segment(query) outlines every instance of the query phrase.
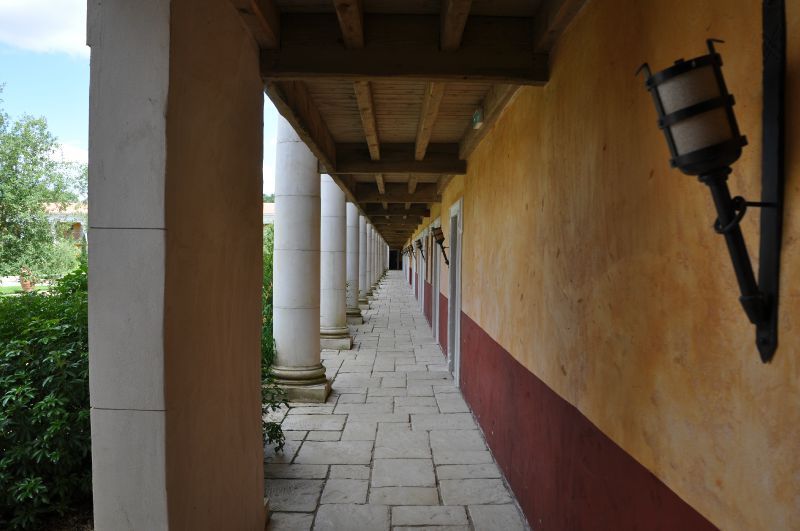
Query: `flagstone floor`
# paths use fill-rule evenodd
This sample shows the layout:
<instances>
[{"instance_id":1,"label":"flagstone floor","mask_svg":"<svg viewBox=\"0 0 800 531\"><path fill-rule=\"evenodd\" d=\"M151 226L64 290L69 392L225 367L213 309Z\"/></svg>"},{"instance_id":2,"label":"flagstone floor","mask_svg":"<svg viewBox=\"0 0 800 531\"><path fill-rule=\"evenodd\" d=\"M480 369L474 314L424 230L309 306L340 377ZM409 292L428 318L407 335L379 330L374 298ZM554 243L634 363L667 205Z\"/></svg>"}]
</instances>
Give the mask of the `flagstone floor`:
<instances>
[{"instance_id":1,"label":"flagstone floor","mask_svg":"<svg viewBox=\"0 0 800 531\"><path fill-rule=\"evenodd\" d=\"M269 530L343 530L350 531L418 529L513 531L527 527L468 407L448 372L446 361L401 271L391 271L384 277L369 310L364 311L365 324L351 327L355 341L351 351L323 351L322 357L334 389L326 404L293 404L280 415L287 440L282 455L268 448L265 466L266 488L272 513Z\"/></svg>"}]
</instances>

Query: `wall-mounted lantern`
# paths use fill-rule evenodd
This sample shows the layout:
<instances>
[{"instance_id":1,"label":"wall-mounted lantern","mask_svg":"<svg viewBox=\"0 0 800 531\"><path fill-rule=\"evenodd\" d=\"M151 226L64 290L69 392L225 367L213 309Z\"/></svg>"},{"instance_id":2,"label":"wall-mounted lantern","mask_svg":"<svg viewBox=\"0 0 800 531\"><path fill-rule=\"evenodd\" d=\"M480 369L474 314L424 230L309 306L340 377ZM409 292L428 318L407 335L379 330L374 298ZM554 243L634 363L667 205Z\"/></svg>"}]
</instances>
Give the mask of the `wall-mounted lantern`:
<instances>
[{"instance_id":1,"label":"wall-mounted lantern","mask_svg":"<svg viewBox=\"0 0 800 531\"><path fill-rule=\"evenodd\" d=\"M419 250L423 260L425 260L425 258L423 248L423 244L421 239L417 239L416 242L416 246Z\"/></svg>"},{"instance_id":2,"label":"wall-mounted lantern","mask_svg":"<svg viewBox=\"0 0 800 531\"><path fill-rule=\"evenodd\" d=\"M640 69L646 74L646 89L651 92L658 116L658 125L663 130L671 155L671 165L680 169L685 174L698 176L700 181L709 187L717 213L714 230L725 237L741 293L740 301L749 319L757 328L756 343L763 362L771 361L777 347L778 280L781 240L781 226L784 190L782 171L769 171L765 162L762 178L762 202L750 202L739 196L732 198L727 183L730 167L739 157L748 140L740 134L733 110L734 98L727 90L721 69L722 60L714 47L714 40L707 40L708 54L688 60L678 60L673 66L652 75L646 62ZM739 223L745 214L747 207L762 207L759 278L757 283Z\"/></svg>"},{"instance_id":3,"label":"wall-mounted lantern","mask_svg":"<svg viewBox=\"0 0 800 531\"><path fill-rule=\"evenodd\" d=\"M449 267L449 262L448 258L446 254L444 245L445 237L441 227L432 227L432 233L435 241L440 247L445 262Z\"/></svg>"}]
</instances>

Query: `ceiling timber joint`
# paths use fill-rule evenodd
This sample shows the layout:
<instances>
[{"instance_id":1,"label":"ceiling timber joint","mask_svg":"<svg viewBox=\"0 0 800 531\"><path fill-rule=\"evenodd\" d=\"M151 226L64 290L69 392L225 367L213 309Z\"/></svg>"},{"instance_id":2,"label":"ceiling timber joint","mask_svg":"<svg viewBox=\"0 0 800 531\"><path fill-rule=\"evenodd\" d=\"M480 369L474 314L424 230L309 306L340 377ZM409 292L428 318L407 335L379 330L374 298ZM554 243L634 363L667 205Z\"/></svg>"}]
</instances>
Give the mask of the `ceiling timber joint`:
<instances>
[{"instance_id":1,"label":"ceiling timber joint","mask_svg":"<svg viewBox=\"0 0 800 531\"><path fill-rule=\"evenodd\" d=\"M230 0L231 3L238 12L253 37L256 41L260 49L275 49L279 47L280 43L280 16L277 8L273 0Z\"/></svg>"}]
</instances>

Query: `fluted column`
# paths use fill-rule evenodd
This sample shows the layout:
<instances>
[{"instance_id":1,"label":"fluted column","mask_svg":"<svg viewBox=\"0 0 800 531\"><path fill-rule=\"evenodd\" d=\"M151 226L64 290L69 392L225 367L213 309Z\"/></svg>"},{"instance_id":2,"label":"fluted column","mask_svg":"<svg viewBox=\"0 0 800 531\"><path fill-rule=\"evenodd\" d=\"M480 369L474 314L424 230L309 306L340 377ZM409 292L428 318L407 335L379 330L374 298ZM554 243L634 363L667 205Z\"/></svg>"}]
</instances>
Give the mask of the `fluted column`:
<instances>
[{"instance_id":1,"label":"fluted column","mask_svg":"<svg viewBox=\"0 0 800 531\"><path fill-rule=\"evenodd\" d=\"M367 284L367 222L365 216L359 215L359 264L358 287L358 303L361 310L369 309L369 304L367 298L368 285Z\"/></svg>"},{"instance_id":2,"label":"fluted column","mask_svg":"<svg viewBox=\"0 0 800 531\"><path fill-rule=\"evenodd\" d=\"M274 372L278 384L285 388L290 400L324 402L331 389L320 359L320 180L317 166L317 160L288 123L280 117L278 129L275 199L276 207L274 244L273 298L274 334L277 352Z\"/></svg>"},{"instance_id":3,"label":"fluted column","mask_svg":"<svg viewBox=\"0 0 800 531\"><path fill-rule=\"evenodd\" d=\"M359 306L359 216L356 204L348 202L346 205L346 223L347 227L346 244L346 312L348 324L362 324L363 322Z\"/></svg>"}]
</instances>

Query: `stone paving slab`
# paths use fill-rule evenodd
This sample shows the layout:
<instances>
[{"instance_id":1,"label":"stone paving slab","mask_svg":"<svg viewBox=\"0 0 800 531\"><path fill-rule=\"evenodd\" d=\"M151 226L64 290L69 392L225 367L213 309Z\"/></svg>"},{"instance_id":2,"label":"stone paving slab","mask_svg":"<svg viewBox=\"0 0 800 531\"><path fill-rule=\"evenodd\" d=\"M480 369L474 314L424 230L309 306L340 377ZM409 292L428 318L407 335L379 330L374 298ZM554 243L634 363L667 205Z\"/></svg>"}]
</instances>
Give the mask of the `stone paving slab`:
<instances>
[{"instance_id":1,"label":"stone paving slab","mask_svg":"<svg viewBox=\"0 0 800 531\"><path fill-rule=\"evenodd\" d=\"M370 309L363 312L365 324L349 326L355 342L350 350L324 350L321 357L329 373L335 376L332 393L325 404L294 403L269 415L271 421L282 422L287 441L283 453L275 454L272 446L265 449L265 485L273 514L268 529L276 531L295 530L466 530L511 530L528 529L464 399L448 373L447 362L401 273L390 272L377 289Z\"/></svg>"}]
</instances>

